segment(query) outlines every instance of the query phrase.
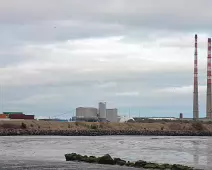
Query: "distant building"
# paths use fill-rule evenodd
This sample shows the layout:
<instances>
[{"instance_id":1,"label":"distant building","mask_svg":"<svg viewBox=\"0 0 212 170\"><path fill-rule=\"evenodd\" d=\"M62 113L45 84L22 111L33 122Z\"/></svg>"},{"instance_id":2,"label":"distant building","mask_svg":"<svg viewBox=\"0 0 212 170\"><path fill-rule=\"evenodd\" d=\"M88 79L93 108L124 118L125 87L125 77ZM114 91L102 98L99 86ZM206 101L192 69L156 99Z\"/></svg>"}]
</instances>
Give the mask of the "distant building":
<instances>
[{"instance_id":1,"label":"distant building","mask_svg":"<svg viewBox=\"0 0 212 170\"><path fill-rule=\"evenodd\" d=\"M75 121L87 121L92 122L97 121L98 117L98 110L97 108L89 107L79 107L77 108L76 109L76 117Z\"/></svg>"},{"instance_id":2,"label":"distant building","mask_svg":"<svg viewBox=\"0 0 212 170\"><path fill-rule=\"evenodd\" d=\"M110 122L118 122L118 111L115 107L114 109L106 109L106 120Z\"/></svg>"},{"instance_id":3,"label":"distant building","mask_svg":"<svg viewBox=\"0 0 212 170\"><path fill-rule=\"evenodd\" d=\"M104 102L100 102L99 105L99 120L103 122L106 122L106 113L107 115L106 110L106 103Z\"/></svg>"},{"instance_id":4,"label":"distant building","mask_svg":"<svg viewBox=\"0 0 212 170\"><path fill-rule=\"evenodd\" d=\"M80 107L76 108L76 116L72 117L71 121L79 121L96 122L119 122L120 118L119 116L118 118L118 109L115 108L111 109L106 109L106 104L105 102L101 102L99 103L99 107L98 109L93 107Z\"/></svg>"}]
</instances>

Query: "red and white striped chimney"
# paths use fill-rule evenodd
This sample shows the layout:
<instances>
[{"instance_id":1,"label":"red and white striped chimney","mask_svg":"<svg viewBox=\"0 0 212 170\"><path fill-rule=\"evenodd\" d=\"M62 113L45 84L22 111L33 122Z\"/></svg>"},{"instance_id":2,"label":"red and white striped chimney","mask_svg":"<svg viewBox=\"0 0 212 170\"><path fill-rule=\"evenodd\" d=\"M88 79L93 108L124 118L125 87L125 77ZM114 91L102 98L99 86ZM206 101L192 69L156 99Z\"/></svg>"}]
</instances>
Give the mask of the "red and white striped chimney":
<instances>
[{"instance_id":1,"label":"red and white striped chimney","mask_svg":"<svg viewBox=\"0 0 212 170\"><path fill-rule=\"evenodd\" d=\"M210 119L212 118L212 96L211 91L212 93L211 88L212 88L211 83L212 83L211 80L211 38L208 38L208 49L207 64L207 92L206 107L206 117Z\"/></svg>"},{"instance_id":2,"label":"red and white striped chimney","mask_svg":"<svg viewBox=\"0 0 212 170\"><path fill-rule=\"evenodd\" d=\"M193 91L194 89L193 94L193 119L195 119L195 120L199 118L199 109L198 94L198 56L197 47L198 49L197 40L197 34L195 34L195 46L194 61L194 87Z\"/></svg>"}]
</instances>

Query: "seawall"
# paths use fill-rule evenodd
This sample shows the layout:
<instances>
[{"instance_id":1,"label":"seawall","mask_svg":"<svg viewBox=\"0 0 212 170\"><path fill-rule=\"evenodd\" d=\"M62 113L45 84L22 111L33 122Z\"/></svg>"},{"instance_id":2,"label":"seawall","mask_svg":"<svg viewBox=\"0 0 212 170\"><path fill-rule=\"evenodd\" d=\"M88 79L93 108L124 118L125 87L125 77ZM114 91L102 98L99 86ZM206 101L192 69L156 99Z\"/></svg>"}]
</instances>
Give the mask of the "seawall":
<instances>
[{"instance_id":1,"label":"seawall","mask_svg":"<svg viewBox=\"0 0 212 170\"><path fill-rule=\"evenodd\" d=\"M101 136L122 135L131 135L150 136L212 136L212 132L202 132L182 131L145 131L125 130L78 130L80 131L72 130L32 130L14 129L3 129L5 130L0 130L0 136L15 136L20 135L24 136L33 135L44 135L53 136L51 135L60 136Z\"/></svg>"}]
</instances>

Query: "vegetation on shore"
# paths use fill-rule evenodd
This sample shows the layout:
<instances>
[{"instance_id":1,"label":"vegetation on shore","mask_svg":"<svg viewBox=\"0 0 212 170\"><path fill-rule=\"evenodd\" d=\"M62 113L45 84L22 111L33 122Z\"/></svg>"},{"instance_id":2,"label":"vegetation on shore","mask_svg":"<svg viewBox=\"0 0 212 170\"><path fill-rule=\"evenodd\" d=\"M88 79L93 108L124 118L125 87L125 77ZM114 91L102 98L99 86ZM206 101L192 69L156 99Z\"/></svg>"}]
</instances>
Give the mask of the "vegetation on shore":
<instances>
[{"instance_id":1,"label":"vegetation on shore","mask_svg":"<svg viewBox=\"0 0 212 170\"><path fill-rule=\"evenodd\" d=\"M9 121L0 121L0 130L3 129L17 129L38 130L124 130L147 131L145 130L152 131L201 131L212 132L212 123L208 122L198 122L178 121L162 121L164 120L157 121L151 120L140 122L134 123L130 122L126 123L100 123L78 122L64 122L48 121L26 120L11 120Z\"/></svg>"},{"instance_id":2,"label":"vegetation on shore","mask_svg":"<svg viewBox=\"0 0 212 170\"><path fill-rule=\"evenodd\" d=\"M65 157L66 161L74 161L90 163L103 164L115 165L132 167L139 168L147 169L168 170L194 170L194 168L182 165L174 164L173 165L169 164L161 164L149 162L141 160L134 162L126 161L119 158L113 158L108 154L105 155L100 157L90 156L85 155L85 156L79 154L73 153L69 154L65 154Z\"/></svg>"}]
</instances>

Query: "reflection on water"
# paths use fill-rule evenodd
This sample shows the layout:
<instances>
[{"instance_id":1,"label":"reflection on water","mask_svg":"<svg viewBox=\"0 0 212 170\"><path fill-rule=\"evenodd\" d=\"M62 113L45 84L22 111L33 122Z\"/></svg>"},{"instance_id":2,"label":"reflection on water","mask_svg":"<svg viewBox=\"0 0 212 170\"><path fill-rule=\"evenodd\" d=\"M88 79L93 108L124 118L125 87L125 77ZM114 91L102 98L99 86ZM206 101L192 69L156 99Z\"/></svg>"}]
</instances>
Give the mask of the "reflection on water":
<instances>
[{"instance_id":1,"label":"reflection on water","mask_svg":"<svg viewBox=\"0 0 212 170\"><path fill-rule=\"evenodd\" d=\"M194 154L193 155L193 161L195 165L198 165L199 163L199 141L192 141L193 145Z\"/></svg>"},{"instance_id":2,"label":"reflection on water","mask_svg":"<svg viewBox=\"0 0 212 170\"><path fill-rule=\"evenodd\" d=\"M54 160L59 161L64 161L64 154L70 152L76 152L81 154L94 155L99 156L107 153L113 156L123 158L123 159L135 161L140 159L150 161L162 163L175 163L191 165L197 167L205 167L208 169L212 169L212 152L211 148L212 144L212 137L155 137L133 136L112 136L90 137L70 137L48 136L35 136L29 137L17 136L15 137L0 137L0 160L5 160L9 159L18 160L41 160L50 161Z\"/></svg>"}]
</instances>

